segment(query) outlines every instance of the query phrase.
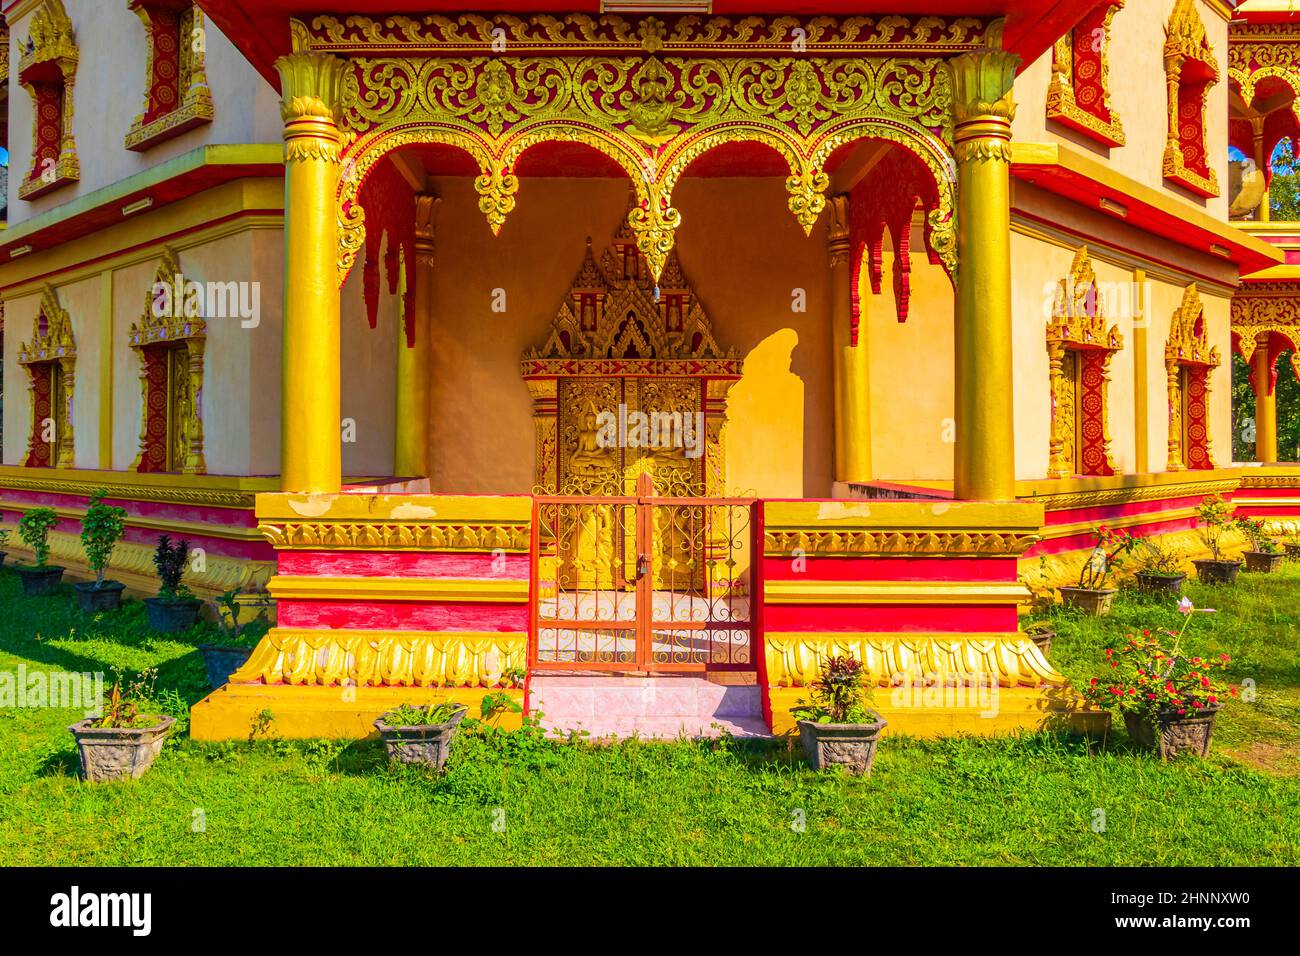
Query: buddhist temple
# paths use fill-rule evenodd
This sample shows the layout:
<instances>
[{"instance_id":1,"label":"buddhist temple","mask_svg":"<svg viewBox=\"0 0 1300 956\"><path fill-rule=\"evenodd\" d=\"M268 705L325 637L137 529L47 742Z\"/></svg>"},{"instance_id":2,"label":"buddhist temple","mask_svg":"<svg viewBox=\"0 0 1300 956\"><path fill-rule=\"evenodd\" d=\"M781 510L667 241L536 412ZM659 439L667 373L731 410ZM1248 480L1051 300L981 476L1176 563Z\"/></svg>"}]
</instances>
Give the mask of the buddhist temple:
<instances>
[{"instance_id":1,"label":"buddhist temple","mask_svg":"<svg viewBox=\"0 0 1300 956\"><path fill-rule=\"evenodd\" d=\"M828 655L849 654L866 663L891 732L936 735L1090 723L1091 713L1018 623L1023 610L1077 578L1099 524L1162 539L1199 558L1195 505L1212 493L1281 529L1300 521L1298 448L1278 446L1277 376L1300 375L1300 223L1273 217L1273 157L1300 134L1300 18L1284 0L560 0L506 0L499 9L400 0L4 0L5 222L0 234L3 382L0 528L37 505L58 511L51 552L74 579L89 576L76 529L97 489L129 512L110 572L137 596L156 593L152 551L160 533L189 542L188 587L204 598L232 590L269 599L274 626L231 680L192 709L196 739L240 739L268 708L286 737L359 737L387 707L504 693L555 725L621 733L789 733L792 706ZM946 698L918 706L909 688L997 689L996 713ZM1234 425L1233 378L1250 381L1250 441Z\"/></svg>"}]
</instances>

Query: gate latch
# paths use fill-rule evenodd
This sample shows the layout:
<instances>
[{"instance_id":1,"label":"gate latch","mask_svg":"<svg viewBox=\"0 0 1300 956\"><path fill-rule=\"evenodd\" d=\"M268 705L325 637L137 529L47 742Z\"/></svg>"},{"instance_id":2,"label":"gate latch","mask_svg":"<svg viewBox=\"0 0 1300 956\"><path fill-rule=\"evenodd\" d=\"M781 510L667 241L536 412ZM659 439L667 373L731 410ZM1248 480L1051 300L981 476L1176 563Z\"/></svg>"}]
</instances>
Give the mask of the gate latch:
<instances>
[{"instance_id":1,"label":"gate latch","mask_svg":"<svg viewBox=\"0 0 1300 956\"><path fill-rule=\"evenodd\" d=\"M643 554L639 554L637 560L636 568L637 580L639 580L647 574L649 570L649 559L647 555Z\"/></svg>"}]
</instances>

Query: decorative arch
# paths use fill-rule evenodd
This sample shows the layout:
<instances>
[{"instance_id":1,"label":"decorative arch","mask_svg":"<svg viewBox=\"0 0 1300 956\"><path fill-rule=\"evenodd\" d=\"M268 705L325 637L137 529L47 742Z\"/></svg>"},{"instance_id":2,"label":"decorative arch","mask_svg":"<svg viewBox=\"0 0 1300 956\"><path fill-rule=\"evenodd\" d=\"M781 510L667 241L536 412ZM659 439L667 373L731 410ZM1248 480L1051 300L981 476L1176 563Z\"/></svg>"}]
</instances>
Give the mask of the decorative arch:
<instances>
[{"instance_id":1,"label":"decorative arch","mask_svg":"<svg viewBox=\"0 0 1300 956\"><path fill-rule=\"evenodd\" d=\"M1058 283L1052 314L1046 328L1052 406L1048 478L1061 478L1076 475L1114 475L1115 465L1111 455L1108 422L1108 390L1111 356L1122 348L1123 342L1117 325L1107 326L1104 303L1086 245L1076 251L1069 274Z\"/></svg>"},{"instance_id":2,"label":"decorative arch","mask_svg":"<svg viewBox=\"0 0 1300 956\"><path fill-rule=\"evenodd\" d=\"M79 180L79 164L73 132L73 94L79 54L71 21L60 0L44 0L32 16L27 43L19 63L18 79L33 100L32 165L18 189L19 198L33 199L65 184Z\"/></svg>"},{"instance_id":3,"label":"decorative arch","mask_svg":"<svg viewBox=\"0 0 1300 956\"><path fill-rule=\"evenodd\" d=\"M857 138L880 138L910 149L931 173L939 200L928 216L928 234L936 256L952 273L955 267L954 164L951 155L951 86L946 57L982 49L997 32L975 18L905 17L800 18L644 17L634 21L617 16L448 17L432 15L419 18L316 17L311 24L291 23L295 52L329 53L346 59L339 120L344 168L339 190L339 282L347 277L364 239L364 217L358 191L382 155L405 144L442 143L463 147L480 166L474 186L490 228L497 232L514 205L518 186L514 163L528 147L547 140L584 143L611 158L629 174L637 194L627 222L655 278L663 273L681 215L670 202L674 184L694 159L723 142L753 141L775 148L788 162L789 208L808 233L826 205L826 161L836 148Z\"/></svg>"},{"instance_id":4,"label":"decorative arch","mask_svg":"<svg viewBox=\"0 0 1300 956\"><path fill-rule=\"evenodd\" d=\"M74 468L74 422L73 415L75 384L76 346L69 314L63 309L54 286L47 284L43 287L39 310L33 322L31 342L19 345L18 364L26 368L29 374L30 424L25 466Z\"/></svg>"},{"instance_id":5,"label":"decorative arch","mask_svg":"<svg viewBox=\"0 0 1300 956\"><path fill-rule=\"evenodd\" d=\"M204 287L185 278L176 251L166 246L152 282L146 293L141 319L130 328L129 343L140 359L141 427L138 452L130 468L139 472L177 472L185 474L205 474L202 404L206 334Z\"/></svg>"},{"instance_id":6,"label":"decorative arch","mask_svg":"<svg viewBox=\"0 0 1300 956\"><path fill-rule=\"evenodd\" d=\"M1282 351L1290 350L1292 372L1300 383L1300 282L1279 282L1274 283L1252 283L1241 289L1231 300L1231 326L1233 347L1249 367L1254 359L1257 349L1267 347L1269 353L1270 387L1276 385L1276 362ZM1256 385L1253 373L1249 382L1253 391ZM1266 347L1261 340L1268 341Z\"/></svg>"},{"instance_id":7,"label":"decorative arch","mask_svg":"<svg viewBox=\"0 0 1300 956\"><path fill-rule=\"evenodd\" d=\"M1165 354L1169 408L1168 471L1214 469L1208 426L1208 410L1210 373L1221 364L1218 349L1209 345L1203 306L1196 284L1192 283L1186 288L1179 307L1172 316Z\"/></svg>"}]
</instances>

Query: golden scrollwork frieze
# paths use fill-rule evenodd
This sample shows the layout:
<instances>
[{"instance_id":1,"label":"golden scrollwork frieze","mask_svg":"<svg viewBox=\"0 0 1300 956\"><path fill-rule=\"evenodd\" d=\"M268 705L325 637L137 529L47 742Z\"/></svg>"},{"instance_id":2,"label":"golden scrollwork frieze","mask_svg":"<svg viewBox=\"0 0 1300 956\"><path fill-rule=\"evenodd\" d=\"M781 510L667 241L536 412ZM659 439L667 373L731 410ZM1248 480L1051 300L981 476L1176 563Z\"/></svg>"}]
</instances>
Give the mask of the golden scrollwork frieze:
<instances>
[{"instance_id":1,"label":"golden scrollwork frieze","mask_svg":"<svg viewBox=\"0 0 1300 956\"><path fill-rule=\"evenodd\" d=\"M27 475L0 475L0 488L45 493L53 493L89 497L99 489L106 487L110 490L112 498L130 500L188 505L199 507L237 508L251 510L254 506L254 494L236 491L156 485L123 484L92 479L31 477Z\"/></svg>"},{"instance_id":2,"label":"golden scrollwork frieze","mask_svg":"<svg viewBox=\"0 0 1300 956\"><path fill-rule=\"evenodd\" d=\"M932 556L1017 555L1024 553L1039 540L1039 535L992 531L969 531L893 530L868 531L856 530L810 530L765 531L764 554L769 557L792 558L804 556L843 556L848 557L903 554Z\"/></svg>"},{"instance_id":3,"label":"golden scrollwork frieze","mask_svg":"<svg viewBox=\"0 0 1300 956\"><path fill-rule=\"evenodd\" d=\"M956 267L950 146L952 89L944 57L980 48L988 30L976 20L819 17L803 25L797 18L626 20L616 17L467 17L375 20L322 17L294 27L296 49L349 57L338 102L344 168L339 194L339 277L346 278L364 238L364 214L358 192L368 173L385 153L412 144L450 144L466 150L481 171L473 184L488 225L497 232L514 206L518 185L515 164L526 150L542 142L580 143L606 154L629 175L638 200L626 219L655 278L663 274L681 215L672 205L672 188L693 160L715 146L744 141L768 145L786 160L789 210L808 232L826 207L826 161L838 146L870 135L916 152L934 176L941 201L929 215L931 246L951 273ZM755 39L764 36L807 45L765 47Z\"/></svg>"},{"instance_id":4,"label":"golden scrollwork frieze","mask_svg":"<svg viewBox=\"0 0 1300 956\"><path fill-rule=\"evenodd\" d=\"M1049 511L1081 509L1187 497L1202 497L1213 494L1229 494L1238 487L1239 478L1227 478L1171 484L1152 484L1120 488L1067 492L1036 496L1029 500L1042 504Z\"/></svg>"},{"instance_id":5,"label":"golden scrollwork frieze","mask_svg":"<svg viewBox=\"0 0 1300 956\"><path fill-rule=\"evenodd\" d=\"M295 51L323 51L345 56L387 50L480 56L514 50L522 54L568 52L578 47L602 54L638 52L664 53L704 51L713 54L786 54L801 47L809 52L887 54L958 53L980 48L987 42L988 24L976 18L919 17L760 17L646 16L635 21L616 15L559 17L543 14L527 17L504 14L488 17L468 13L454 18L435 13L418 19L402 15L384 18L319 16L294 28Z\"/></svg>"},{"instance_id":6,"label":"golden scrollwork frieze","mask_svg":"<svg viewBox=\"0 0 1300 956\"><path fill-rule=\"evenodd\" d=\"M407 550L465 552L488 552L492 551L527 552L530 546L531 527L528 523L474 525L403 522L261 522L257 528L277 550Z\"/></svg>"}]
</instances>

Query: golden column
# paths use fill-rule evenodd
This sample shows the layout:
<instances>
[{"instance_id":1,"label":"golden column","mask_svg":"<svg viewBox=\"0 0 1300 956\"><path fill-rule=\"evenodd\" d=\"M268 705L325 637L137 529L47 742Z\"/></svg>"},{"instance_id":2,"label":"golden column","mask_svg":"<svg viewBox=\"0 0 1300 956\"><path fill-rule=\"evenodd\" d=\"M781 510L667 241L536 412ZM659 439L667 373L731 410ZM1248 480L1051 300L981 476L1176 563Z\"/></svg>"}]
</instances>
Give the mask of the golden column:
<instances>
[{"instance_id":1,"label":"golden column","mask_svg":"<svg viewBox=\"0 0 1300 956\"><path fill-rule=\"evenodd\" d=\"M1252 357L1254 386L1256 405L1255 424L1256 428L1255 457L1256 462L1275 462L1277 458L1277 426L1276 395L1270 381L1272 377L1269 347L1270 333L1262 333L1256 336L1256 348Z\"/></svg>"},{"instance_id":2,"label":"golden column","mask_svg":"<svg viewBox=\"0 0 1300 956\"><path fill-rule=\"evenodd\" d=\"M333 56L297 53L281 57L275 63L281 78L285 149L285 258L282 360L281 489L288 492L327 493L341 490L340 384L340 305L337 274L337 192L340 175L340 144L336 117L345 62Z\"/></svg>"},{"instance_id":3,"label":"golden column","mask_svg":"<svg viewBox=\"0 0 1300 956\"><path fill-rule=\"evenodd\" d=\"M399 336L396 374L395 435L394 463L395 475L402 477L431 477L431 394L433 281L434 269L434 219L439 198L423 192L416 196L415 263L407 267L413 269L415 344L408 349L404 336Z\"/></svg>"},{"instance_id":4,"label":"golden column","mask_svg":"<svg viewBox=\"0 0 1300 956\"><path fill-rule=\"evenodd\" d=\"M852 260L848 219L848 196L838 195L831 198L828 205L832 213L828 242L828 256L830 265L834 362L835 426L835 480L839 482L871 480L869 370L866 337L865 309L866 295L861 296L858 342L855 346L851 341L852 282Z\"/></svg>"},{"instance_id":5,"label":"golden column","mask_svg":"<svg viewBox=\"0 0 1300 956\"><path fill-rule=\"evenodd\" d=\"M958 268L955 325L955 413L954 492L957 499L1014 500L1014 453L1009 181L1011 122L1014 112L1011 90L1019 57L996 48L960 55L950 61L954 98L954 151L956 163ZM990 33L991 42L1000 43L1000 29Z\"/></svg>"},{"instance_id":6,"label":"golden column","mask_svg":"<svg viewBox=\"0 0 1300 956\"><path fill-rule=\"evenodd\" d=\"M1253 160L1259 174L1264 177L1264 187L1257 210L1257 221L1264 222L1269 221L1271 217L1271 205L1267 174L1269 157L1264 155L1264 125L1266 120L1266 116L1257 116L1250 119L1253 147Z\"/></svg>"}]
</instances>

